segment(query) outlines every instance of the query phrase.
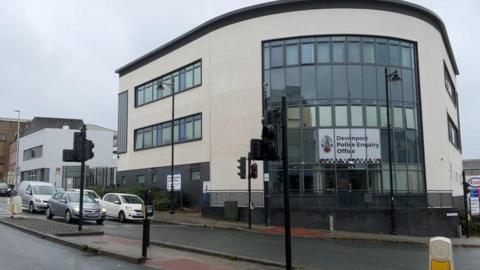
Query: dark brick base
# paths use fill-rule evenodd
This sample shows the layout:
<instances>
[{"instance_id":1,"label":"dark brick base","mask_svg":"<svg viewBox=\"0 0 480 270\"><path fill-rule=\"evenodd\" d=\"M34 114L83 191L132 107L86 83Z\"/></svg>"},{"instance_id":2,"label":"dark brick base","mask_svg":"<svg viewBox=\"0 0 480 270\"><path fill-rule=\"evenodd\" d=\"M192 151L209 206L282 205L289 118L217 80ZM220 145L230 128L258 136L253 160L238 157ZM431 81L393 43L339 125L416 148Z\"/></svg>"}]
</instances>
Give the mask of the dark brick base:
<instances>
[{"instance_id":1,"label":"dark brick base","mask_svg":"<svg viewBox=\"0 0 480 270\"><path fill-rule=\"evenodd\" d=\"M291 222L292 226L320 229L329 229L329 217L333 216L335 230L390 234L390 209L313 209L291 209ZM425 208L421 209L396 209L397 233L401 235L430 236L435 236L456 237L459 220L459 216L447 216L447 213L458 213L458 209L430 208ZM202 207L202 217L222 219L224 214L223 207ZM279 226L283 225L283 209L270 209L270 225ZM252 211L252 222L258 224L265 224L264 208L257 208ZM247 222L248 214L247 208L239 208L239 220Z\"/></svg>"}]
</instances>

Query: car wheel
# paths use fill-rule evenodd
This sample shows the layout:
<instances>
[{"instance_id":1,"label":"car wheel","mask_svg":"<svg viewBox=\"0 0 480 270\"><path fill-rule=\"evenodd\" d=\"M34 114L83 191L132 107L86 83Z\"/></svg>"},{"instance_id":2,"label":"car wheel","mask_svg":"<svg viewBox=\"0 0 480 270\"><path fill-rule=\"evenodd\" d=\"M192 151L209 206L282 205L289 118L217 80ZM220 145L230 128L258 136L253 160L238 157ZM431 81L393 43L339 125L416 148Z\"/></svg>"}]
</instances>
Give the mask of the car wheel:
<instances>
[{"instance_id":1,"label":"car wheel","mask_svg":"<svg viewBox=\"0 0 480 270\"><path fill-rule=\"evenodd\" d=\"M120 211L119 216L118 218L119 222L124 223L126 220L125 215L123 211Z\"/></svg>"},{"instance_id":2,"label":"car wheel","mask_svg":"<svg viewBox=\"0 0 480 270\"><path fill-rule=\"evenodd\" d=\"M53 216L51 212L50 207L47 207L46 211L46 215L47 219L52 219Z\"/></svg>"},{"instance_id":3,"label":"car wheel","mask_svg":"<svg viewBox=\"0 0 480 270\"><path fill-rule=\"evenodd\" d=\"M102 225L104 221L103 219L99 220L96 220L96 222L98 225Z\"/></svg>"},{"instance_id":4,"label":"car wheel","mask_svg":"<svg viewBox=\"0 0 480 270\"><path fill-rule=\"evenodd\" d=\"M67 223L71 223L72 221L71 213L68 209L65 213L65 220Z\"/></svg>"},{"instance_id":5,"label":"car wheel","mask_svg":"<svg viewBox=\"0 0 480 270\"><path fill-rule=\"evenodd\" d=\"M34 203L33 202L30 202L29 208L29 212L33 214L34 212L35 214L35 210Z\"/></svg>"}]
</instances>

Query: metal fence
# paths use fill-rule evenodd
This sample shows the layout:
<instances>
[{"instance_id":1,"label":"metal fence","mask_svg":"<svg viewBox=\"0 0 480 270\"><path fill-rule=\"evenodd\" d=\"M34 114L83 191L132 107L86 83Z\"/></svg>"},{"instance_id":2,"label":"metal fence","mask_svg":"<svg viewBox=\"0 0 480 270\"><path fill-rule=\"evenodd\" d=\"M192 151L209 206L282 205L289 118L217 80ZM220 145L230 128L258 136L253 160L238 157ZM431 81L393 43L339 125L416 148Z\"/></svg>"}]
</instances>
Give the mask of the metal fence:
<instances>
[{"instance_id":1,"label":"metal fence","mask_svg":"<svg viewBox=\"0 0 480 270\"><path fill-rule=\"evenodd\" d=\"M294 191L290 191L290 208L390 208L390 192L377 192L362 190L349 191L321 190L306 192ZM453 202L452 192L448 190L439 190L424 192L416 192L400 191L396 190L394 195L396 208L453 208ZM223 206L225 201L237 201L239 207L246 207L248 204L248 191L244 190L213 190L209 192L209 206ZM271 208L283 208L283 193L276 191L267 195ZM264 195L262 190L252 190L252 202L255 207L263 207L264 203Z\"/></svg>"},{"instance_id":2,"label":"metal fence","mask_svg":"<svg viewBox=\"0 0 480 270\"><path fill-rule=\"evenodd\" d=\"M247 207L248 203L248 190L216 190L212 191L209 191L209 206L224 206L224 201L234 201L238 202L238 207ZM254 207L264 207L264 196L263 190L251 190L251 197L252 203Z\"/></svg>"}]
</instances>

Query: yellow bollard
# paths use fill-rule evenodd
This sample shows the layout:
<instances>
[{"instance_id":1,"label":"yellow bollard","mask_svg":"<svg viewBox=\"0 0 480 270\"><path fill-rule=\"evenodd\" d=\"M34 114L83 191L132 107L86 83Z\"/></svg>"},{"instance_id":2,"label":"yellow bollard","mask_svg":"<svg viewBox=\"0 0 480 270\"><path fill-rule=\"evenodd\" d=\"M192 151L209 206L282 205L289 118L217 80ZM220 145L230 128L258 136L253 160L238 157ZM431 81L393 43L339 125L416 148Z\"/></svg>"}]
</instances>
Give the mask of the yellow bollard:
<instances>
[{"instance_id":1,"label":"yellow bollard","mask_svg":"<svg viewBox=\"0 0 480 270\"><path fill-rule=\"evenodd\" d=\"M453 256L451 240L447 238L443 237L435 237L430 239L429 246L429 270L454 270Z\"/></svg>"}]
</instances>

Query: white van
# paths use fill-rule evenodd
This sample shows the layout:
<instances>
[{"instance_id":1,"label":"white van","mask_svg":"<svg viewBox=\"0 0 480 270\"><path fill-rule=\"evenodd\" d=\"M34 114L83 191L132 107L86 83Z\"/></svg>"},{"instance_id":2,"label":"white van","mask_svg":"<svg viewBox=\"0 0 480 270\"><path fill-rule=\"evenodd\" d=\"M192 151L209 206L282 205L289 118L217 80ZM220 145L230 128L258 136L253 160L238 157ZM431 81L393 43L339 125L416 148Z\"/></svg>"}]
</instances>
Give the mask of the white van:
<instances>
[{"instance_id":1,"label":"white van","mask_svg":"<svg viewBox=\"0 0 480 270\"><path fill-rule=\"evenodd\" d=\"M37 211L44 211L47 207L47 203L50 198L56 191L56 190L53 184L47 182L31 181L24 181L19 184L18 190L18 196L21 196L22 200L22 207L29 209L30 212L33 213Z\"/></svg>"}]
</instances>

